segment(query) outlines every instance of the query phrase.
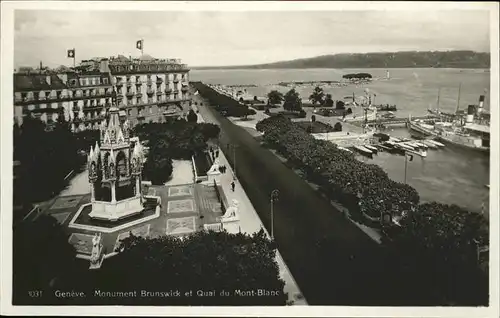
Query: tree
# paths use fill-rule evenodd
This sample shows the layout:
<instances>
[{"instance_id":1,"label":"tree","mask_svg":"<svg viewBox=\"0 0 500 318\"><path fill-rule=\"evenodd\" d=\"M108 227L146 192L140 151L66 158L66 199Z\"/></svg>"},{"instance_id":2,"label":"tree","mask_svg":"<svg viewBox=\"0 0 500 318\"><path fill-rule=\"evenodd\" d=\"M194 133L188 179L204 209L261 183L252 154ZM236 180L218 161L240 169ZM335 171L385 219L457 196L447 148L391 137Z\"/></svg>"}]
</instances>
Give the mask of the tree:
<instances>
[{"instance_id":1,"label":"tree","mask_svg":"<svg viewBox=\"0 0 500 318\"><path fill-rule=\"evenodd\" d=\"M302 102L299 95L294 89L289 90L284 96L284 101L283 108L286 110L296 112L300 112L302 109Z\"/></svg>"},{"instance_id":2,"label":"tree","mask_svg":"<svg viewBox=\"0 0 500 318\"><path fill-rule=\"evenodd\" d=\"M348 108L346 112L346 114L352 114L352 109L350 108Z\"/></svg>"},{"instance_id":3,"label":"tree","mask_svg":"<svg viewBox=\"0 0 500 318\"><path fill-rule=\"evenodd\" d=\"M237 109L233 109L231 116L239 117L246 120L246 118L247 120L249 115L255 115L256 113L256 111L254 109L250 108L248 106L242 107L241 107Z\"/></svg>"},{"instance_id":4,"label":"tree","mask_svg":"<svg viewBox=\"0 0 500 318\"><path fill-rule=\"evenodd\" d=\"M326 96L324 104L325 107L333 107L334 101L333 103L332 96L331 94L326 94Z\"/></svg>"},{"instance_id":5,"label":"tree","mask_svg":"<svg viewBox=\"0 0 500 318\"><path fill-rule=\"evenodd\" d=\"M273 106L281 103L284 99L284 97L282 93L276 90L271 90L267 95L268 99L268 103Z\"/></svg>"},{"instance_id":6,"label":"tree","mask_svg":"<svg viewBox=\"0 0 500 318\"><path fill-rule=\"evenodd\" d=\"M309 95L309 100L313 103L314 107L316 104L320 104L320 105L324 103L324 93L322 88L318 86L316 86L314 90L310 96Z\"/></svg>"},{"instance_id":7,"label":"tree","mask_svg":"<svg viewBox=\"0 0 500 318\"><path fill-rule=\"evenodd\" d=\"M119 254L105 261L93 286L89 286L90 291L96 288L103 288L105 281L107 290L146 290L150 292L165 292L165 285L170 290L180 290L180 297L148 297L96 299L111 304L176 305L285 305L287 297L283 290L285 282L279 278L279 268L275 259L276 248L262 230L252 236L243 234L230 234L226 232L211 232L201 231L181 239L173 236L163 236L152 239L131 236L122 241ZM238 296L237 291L247 291L250 290L261 290L276 291L278 296ZM205 297L198 295L199 291L204 291ZM227 296L220 293L224 291L228 292ZM216 291L211 295L207 295L211 291ZM184 296L191 291L191 296Z\"/></svg>"},{"instance_id":8,"label":"tree","mask_svg":"<svg viewBox=\"0 0 500 318\"><path fill-rule=\"evenodd\" d=\"M148 157L144 165L142 173L145 180L149 180L152 184L157 185L161 185L165 183L170 177L173 171L172 160L168 156L168 149L164 143L160 143L151 148L149 152Z\"/></svg>"},{"instance_id":9,"label":"tree","mask_svg":"<svg viewBox=\"0 0 500 318\"><path fill-rule=\"evenodd\" d=\"M338 122L334 125L333 130L334 131L338 132L342 131L342 124L339 122Z\"/></svg>"},{"instance_id":10,"label":"tree","mask_svg":"<svg viewBox=\"0 0 500 318\"><path fill-rule=\"evenodd\" d=\"M408 292L408 298L415 297L415 302L438 305L454 304L469 306L487 305L488 301L488 288L485 277L488 273L483 273L478 266L477 253L477 247L489 245L489 234L488 223L482 214L469 212L455 205L448 205L432 202L419 205L415 212L410 212L400 220L401 227L394 235L388 244L388 248L394 256L393 264L395 277L404 277L405 285L409 284L413 287Z\"/></svg>"},{"instance_id":11,"label":"tree","mask_svg":"<svg viewBox=\"0 0 500 318\"><path fill-rule=\"evenodd\" d=\"M340 109L341 110L345 109L345 103L342 101L340 100L336 102L336 109Z\"/></svg>"},{"instance_id":12,"label":"tree","mask_svg":"<svg viewBox=\"0 0 500 318\"><path fill-rule=\"evenodd\" d=\"M47 296L53 294L54 286L62 284L69 278L76 267L76 253L75 249L68 241L69 236L54 217L43 214L32 221L27 221L19 224L13 228L13 300L14 304L32 304L38 301L45 301ZM41 291L42 299L34 298L29 296L31 291Z\"/></svg>"},{"instance_id":13,"label":"tree","mask_svg":"<svg viewBox=\"0 0 500 318\"><path fill-rule=\"evenodd\" d=\"M198 117L196 113L191 109L188 114L187 117L187 121L191 123L196 123L198 119Z\"/></svg>"}]
</instances>

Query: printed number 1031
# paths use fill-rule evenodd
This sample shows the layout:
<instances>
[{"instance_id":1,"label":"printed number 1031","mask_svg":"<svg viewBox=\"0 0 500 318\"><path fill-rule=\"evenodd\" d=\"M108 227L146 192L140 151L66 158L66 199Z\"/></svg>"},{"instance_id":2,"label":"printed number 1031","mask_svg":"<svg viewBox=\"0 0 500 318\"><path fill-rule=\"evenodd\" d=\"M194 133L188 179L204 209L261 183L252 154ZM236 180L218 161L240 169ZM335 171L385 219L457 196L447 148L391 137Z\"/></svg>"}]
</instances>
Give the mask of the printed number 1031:
<instances>
[{"instance_id":1,"label":"printed number 1031","mask_svg":"<svg viewBox=\"0 0 500 318\"><path fill-rule=\"evenodd\" d=\"M41 297L42 295L42 291L38 290L34 290L36 291L28 291L29 296L34 298L37 297Z\"/></svg>"}]
</instances>

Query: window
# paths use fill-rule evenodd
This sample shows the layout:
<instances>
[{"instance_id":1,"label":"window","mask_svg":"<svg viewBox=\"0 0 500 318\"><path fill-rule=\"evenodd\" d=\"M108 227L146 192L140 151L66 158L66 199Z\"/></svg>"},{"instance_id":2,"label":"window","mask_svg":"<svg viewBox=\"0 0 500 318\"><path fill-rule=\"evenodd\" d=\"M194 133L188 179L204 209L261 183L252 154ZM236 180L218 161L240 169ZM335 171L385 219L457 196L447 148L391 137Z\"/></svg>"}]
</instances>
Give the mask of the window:
<instances>
[{"instance_id":1,"label":"window","mask_svg":"<svg viewBox=\"0 0 500 318\"><path fill-rule=\"evenodd\" d=\"M108 79L107 78L103 78L103 82L106 86L108 83Z\"/></svg>"},{"instance_id":2,"label":"window","mask_svg":"<svg viewBox=\"0 0 500 318\"><path fill-rule=\"evenodd\" d=\"M153 112L153 107L151 106L149 106L149 113L152 114Z\"/></svg>"},{"instance_id":3,"label":"window","mask_svg":"<svg viewBox=\"0 0 500 318\"><path fill-rule=\"evenodd\" d=\"M100 85L100 78L96 78L96 84L99 85Z\"/></svg>"}]
</instances>

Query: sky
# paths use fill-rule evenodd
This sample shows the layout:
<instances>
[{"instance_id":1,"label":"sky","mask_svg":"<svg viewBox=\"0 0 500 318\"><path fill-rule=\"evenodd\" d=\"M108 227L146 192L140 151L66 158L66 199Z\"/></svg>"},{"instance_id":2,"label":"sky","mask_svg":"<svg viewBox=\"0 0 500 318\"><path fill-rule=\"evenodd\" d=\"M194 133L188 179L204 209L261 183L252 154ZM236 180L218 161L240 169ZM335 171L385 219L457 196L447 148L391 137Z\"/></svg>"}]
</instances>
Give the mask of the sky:
<instances>
[{"instance_id":1,"label":"sky","mask_svg":"<svg viewBox=\"0 0 500 318\"><path fill-rule=\"evenodd\" d=\"M94 57L107 57L121 54L127 56L138 56L142 53L135 48L136 41L144 38L144 53L159 58L181 58L184 63L194 66L249 65L338 53L355 53L409 51L469 50L489 52L489 11L427 11L423 12L401 11L264 11L260 12L186 11L72 11L50 10L15 10L14 46L15 66L38 66L41 60L46 66L72 65L72 59L66 58L66 49L76 48L76 62Z\"/></svg>"}]
</instances>

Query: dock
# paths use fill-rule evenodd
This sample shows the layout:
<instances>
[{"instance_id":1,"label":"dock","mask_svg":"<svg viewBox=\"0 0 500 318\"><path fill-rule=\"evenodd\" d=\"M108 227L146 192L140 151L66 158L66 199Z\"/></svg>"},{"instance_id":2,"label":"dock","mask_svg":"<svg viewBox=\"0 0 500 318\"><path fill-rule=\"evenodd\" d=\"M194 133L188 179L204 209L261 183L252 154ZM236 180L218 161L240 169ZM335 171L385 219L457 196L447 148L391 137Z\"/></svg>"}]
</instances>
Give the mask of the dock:
<instances>
[{"instance_id":1,"label":"dock","mask_svg":"<svg viewBox=\"0 0 500 318\"><path fill-rule=\"evenodd\" d=\"M394 125L402 125L402 124L406 125L409 123L410 119L409 117L398 117L394 118L388 118L370 119L366 121L367 125L383 125L387 126ZM412 115L411 120L415 120L419 119L423 120L434 119L438 118L437 116L433 115L426 115L424 116L413 116ZM364 117L359 119L349 121L351 124L360 126L364 124L365 122Z\"/></svg>"}]
</instances>

